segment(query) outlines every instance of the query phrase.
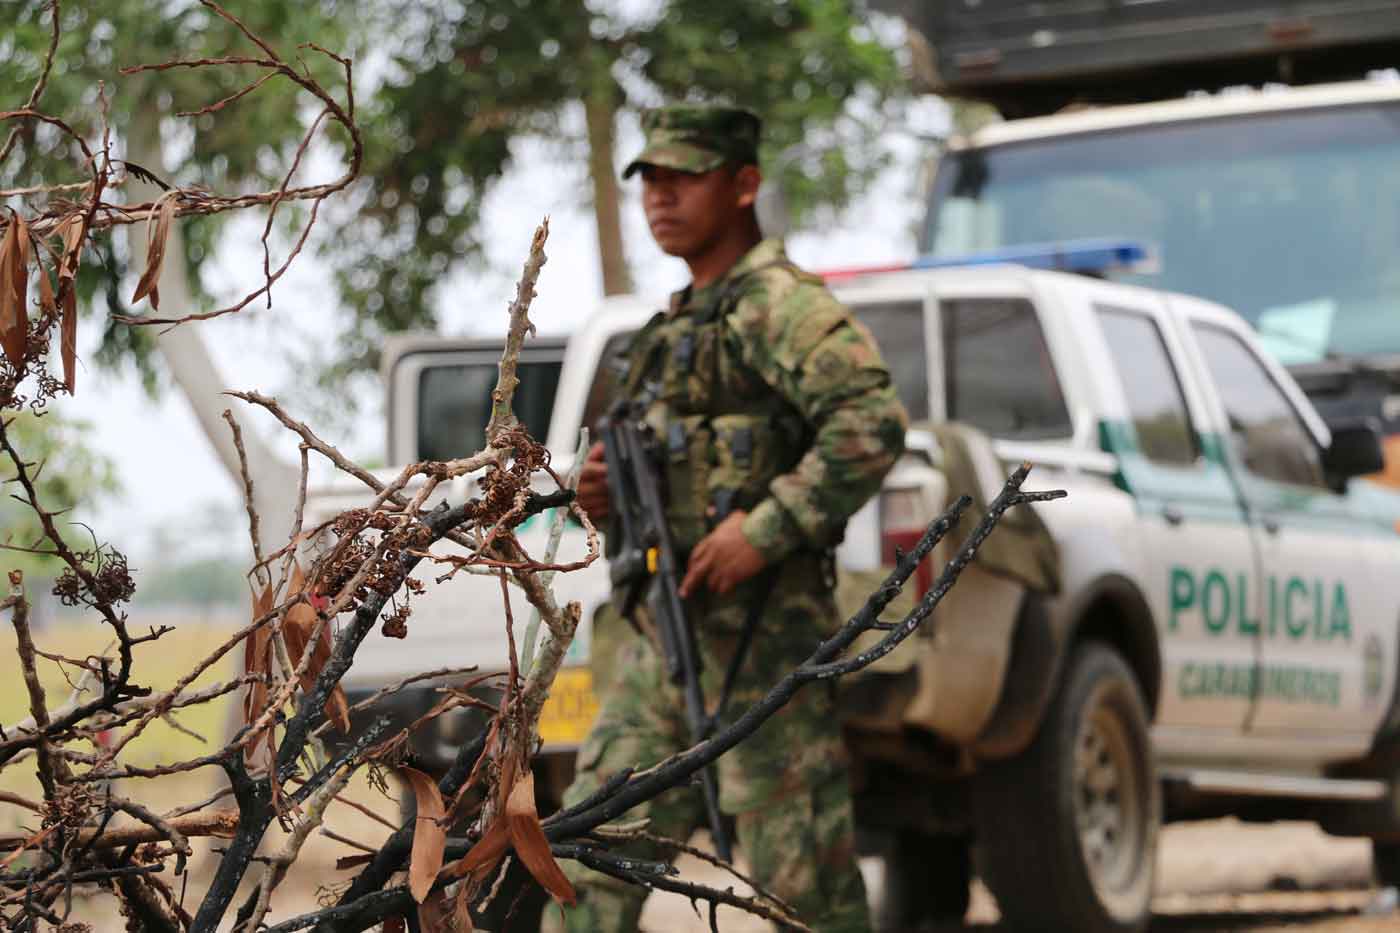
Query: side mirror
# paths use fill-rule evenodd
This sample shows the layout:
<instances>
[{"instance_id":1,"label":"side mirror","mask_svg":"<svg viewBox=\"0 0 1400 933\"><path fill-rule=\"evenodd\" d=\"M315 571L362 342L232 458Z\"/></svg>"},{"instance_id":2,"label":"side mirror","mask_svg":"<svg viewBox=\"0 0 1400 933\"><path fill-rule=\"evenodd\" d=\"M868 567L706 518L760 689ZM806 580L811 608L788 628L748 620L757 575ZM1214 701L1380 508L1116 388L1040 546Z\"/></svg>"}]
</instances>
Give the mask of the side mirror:
<instances>
[{"instance_id":1,"label":"side mirror","mask_svg":"<svg viewBox=\"0 0 1400 933\"><path fill-rule=\"evenodd\" d=\"M1372 419L1331 424L1332 443L1322 454L1323 467L1330 483L1339 488L1344 488L1347 480L1353 477L1379 472L1384 469L1384 460L1380 434L1377 423Z\"/></svg>"}]
</instances>

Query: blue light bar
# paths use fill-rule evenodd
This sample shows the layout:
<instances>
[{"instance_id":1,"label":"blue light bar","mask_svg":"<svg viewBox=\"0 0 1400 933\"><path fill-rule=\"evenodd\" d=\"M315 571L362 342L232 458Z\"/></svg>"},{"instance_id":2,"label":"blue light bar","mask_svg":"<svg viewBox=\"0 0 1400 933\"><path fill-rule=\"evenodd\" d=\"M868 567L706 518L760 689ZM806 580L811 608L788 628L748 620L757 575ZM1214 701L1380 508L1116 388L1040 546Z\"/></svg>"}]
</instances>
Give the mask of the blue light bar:
<instances>
[{"instance_id":1,"label":"blue light bar","mask_svg":"<svg viewBox=\"0 0 1400 933\"><path fill-rule=\"evenodd\" d=\"M1135 272L1155 272L1155 258L1145 244L1134 240L1097 238L1069 240L1052 243L1028 244L954 256L925 256L915 260L910 268L921 269L1009 264L1032 268L1101 276L1112 271Z\"/></svg>"}]
</instances>

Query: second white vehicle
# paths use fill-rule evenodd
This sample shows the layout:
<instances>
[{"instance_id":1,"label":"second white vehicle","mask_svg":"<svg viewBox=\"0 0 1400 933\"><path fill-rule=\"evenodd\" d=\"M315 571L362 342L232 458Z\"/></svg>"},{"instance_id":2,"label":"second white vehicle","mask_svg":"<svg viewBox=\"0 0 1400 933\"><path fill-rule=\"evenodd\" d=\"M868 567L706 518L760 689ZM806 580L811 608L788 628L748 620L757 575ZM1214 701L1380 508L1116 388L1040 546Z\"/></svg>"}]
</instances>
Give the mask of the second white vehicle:
<instances>
[{"instance_id":1,"label":"second white vehicle","mask_svg":"<svg viewBox=\"0 0 1400 933\"><path fill-rule=\"evenodd\" d=\"M882 928L958 916L966 909L972 859L1016 930L1140 931L1148 920L1158 831L1163 820L1212 815L1316 819L1333 831L1373 837L1383 880L1400 883L1400 711L1396 699L1400 598L1400 499L1357 477L1381 468L1378 434L1370 423L1328 428L1238 315L1203 300L1014 264L847 275L833 287L880 342L913 422L908 451L877 497L853 519L838 555L845 600L859 599L893 553L959 492L989 500L1012 462L1034 462L1032 487L1065 487L1070 497L1007 522L1000 549L981 558L918 638L845 687L846 726L863 840L885 862L874 907ZM349 671L346 687L368 691L413 671L449 664L505 665L496 588L469 577L417 600L408 640L377 644ZM540 347L534 377L556 384L547 436L557 470L568 466L581 428L596 421L613 389L610 361L652 311L651 302L610 301L566 344ZM487 365L438 343L401 345L386 365L395 459L421 459L434 449L433 365ZM546 721L544 765L556 793L568 781L572 752L596 708L587 651L606 669L606 638L585 628ZM609 596L602 562L557 580L562 598L579 600L589 621ZM542 548L547 515L524 531L528 548ZM575 528L564 535L565 560L583 551ZM447 724L432 740L450 747L457 737ZM328 490L315 505L328 512L339 499Z\"/></svg>"}]
</instances>

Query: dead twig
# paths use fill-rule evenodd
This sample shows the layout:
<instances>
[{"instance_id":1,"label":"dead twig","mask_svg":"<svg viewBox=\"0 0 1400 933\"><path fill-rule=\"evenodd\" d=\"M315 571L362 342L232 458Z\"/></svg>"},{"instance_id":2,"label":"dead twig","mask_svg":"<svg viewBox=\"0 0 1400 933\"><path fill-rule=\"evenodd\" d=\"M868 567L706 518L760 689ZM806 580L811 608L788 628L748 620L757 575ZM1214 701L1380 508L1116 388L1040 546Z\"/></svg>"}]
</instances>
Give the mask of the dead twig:
<instances>
[{"instance_id":1,"label":"dead twig","mask_svg":"<svg viewBox=\"0 0 1400 933\"><path fill-rule=\"evenodd\" d=\"M241 476L244 488L244 501L249 520L249 533L255 561L255 567L261 568L263 563L262 550L259 532L259 519L254 506L254 485L249 471L246 450L243 443L241 429L230 410L225 409L221 415L229 425L239 460ZM265 586L269 581L264 572L259 568L257 582Z\"/></svg>"},{"instance_id":2,"label":"dead twig","mask_svg":"<svg viewBox=\"0 0 1400 933\"><path fill-rule=\"evenodd\" d=\"M44 690L38 679L35 648L28 625L28 604L23 591L21 571L11 571L9 575L10 583L10 594L0 605L0 609L11 610L11 621L16 634L17 651L23 678L29 696L31 717L37 729L40 733L51 725ZM67 776L67 769L60 757L55 754L45 739L40 738L36 745L39 763L38 774L46 800L51 800L56 796L59 783Z\"/></svg>"},{"instance_id":3,"label":"dead twig","mask_svg":"<svg viewBox=\"0 0 1400 933\"><path fill-rule=\"evenodd\" d=\"M368 709L386 697L399 692L411 685L425 681L457 676L477 672L477 666L442 668L411 675L380 689L349 707L349 712L352 714ZM321 735L332 725L326 721L314 731L312 735Z\"/></svg>"},{"instance_id":4,"label":"dead twig","mask_svg":"<svg viewBox=\"0 0 1400 933\"><path fill-rule=\"evenodd\" d=\"M142 823L138 825L110 827L98 831L94 829L80 830L74 837L74 845L91 846L100 849L116 849L132 845L167 840L169 833L150 824ZM231 836L237 828L238 814L233 810L218 810L189 814L174 818L161 818L167 826L186 838L217 836ZM19 849L27 840L23 837L12 835L0 835L0 851Z\"/></svg>"},{"instance_id":5,"label":"dead twig","mask_svg":"<svg viewBox=\"0 0 1400 933\"><path fill-rule=\"evenodd\" d=\"M550 229L547 216L535 231L518 285L516 297L510 306L508 333L499 368L498 383L492 394L493 404L485 435L489 446L495 446L502 434L517 424L511 404L519 382L516 372L518 358L526 336L531 336L536 332L527 315L535 294L535 288L539 275L547 259L543 249Z\"/></svg>"}]
</instances>

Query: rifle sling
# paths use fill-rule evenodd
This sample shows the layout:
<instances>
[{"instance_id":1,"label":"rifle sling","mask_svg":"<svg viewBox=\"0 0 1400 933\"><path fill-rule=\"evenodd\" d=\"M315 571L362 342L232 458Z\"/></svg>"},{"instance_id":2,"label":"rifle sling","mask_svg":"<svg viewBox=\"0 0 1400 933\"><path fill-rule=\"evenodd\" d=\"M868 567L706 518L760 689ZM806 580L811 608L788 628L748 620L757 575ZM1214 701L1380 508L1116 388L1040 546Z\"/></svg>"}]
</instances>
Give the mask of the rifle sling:
<instances>
[{"instance_id":1,"label":"rifle sling","mask_svg":"<svg viewBox=\"0 0 1400 933\"><path fill-rule=\"evenodd\" d=\"M775 583L780 564L772 564L756 578L757 593L749 605L744 625L741 631L737 647L728 664L714 714L707 719L702 738L711 736L724 716L737 679L743 668L757 630L767 605L769 595Z\"/></svg>"}]
</instances>

